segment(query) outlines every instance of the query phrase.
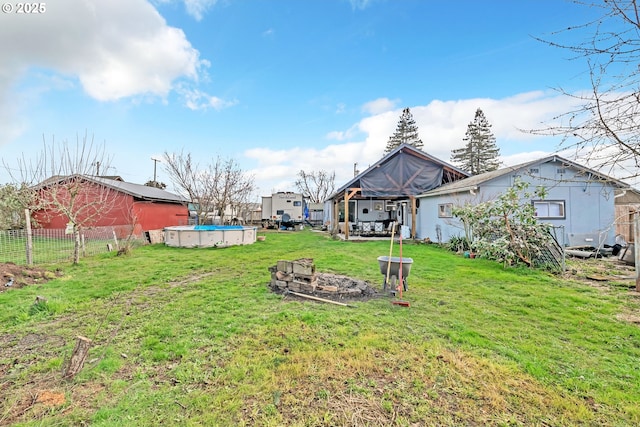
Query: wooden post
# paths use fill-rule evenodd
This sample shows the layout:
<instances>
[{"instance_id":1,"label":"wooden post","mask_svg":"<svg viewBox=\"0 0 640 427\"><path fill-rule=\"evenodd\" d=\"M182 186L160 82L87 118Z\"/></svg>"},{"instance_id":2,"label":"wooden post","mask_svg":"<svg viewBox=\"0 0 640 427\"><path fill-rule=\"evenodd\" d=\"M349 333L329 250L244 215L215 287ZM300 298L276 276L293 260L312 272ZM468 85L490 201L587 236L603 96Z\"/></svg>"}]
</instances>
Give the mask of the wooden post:
<instances>
[{"instance_id":1,"label":"wooden post","mask_svg":"<svg viewBox=\"0 0 640 427\"><path fill-rule=\"evenodd\" d=\"M349 197L347 191L345 191L344 203L345 207L345 221L344 232L345 240L349 240Z\"/></svg>"},{"instance_id":2,"label":"wooden post","mask_svg":"<svg viewBox=\"0 0 640 427\"><path fill-rule=\"evenodd\" d=\"M411 204L411 225L412 223L411 232L411 238L415 240L416 234L416 230L417 226L416 221L416 197L414 196L410 196Z\"/></svg>"},{"instance_id":3,"label":"wooden post","mask_svg":"<svg viewBox=\"0 0 640 427\"><path fill-rule=\"evenodd\" d=\"M115 230L112 230L113 236L114 241L116 249L120 250L118 241L117 236Z\"/></svg>"},{"instance_id":4,"label":"wooden post","mask_svg":"<svg viewBox=\"0 0 640 427\"><path fill-rule=\"evenodd\" d=\"M351 188L345 191L344 204L345 202L345 231L344 229L345 236L345 240L349 240L349 202L357 193L357 192L361 191L361 188Z\"/></svg>"},{"instance_id":5,"label":"wooden post","mask_svg":"<svg viewBox=\"0 0 640 427\"><path fill-rule=\"evenodd\" d=\"M72 379L77 373L81 371L85 360L89 350L91 346L92 340L78 335L76 344L71 357L64 370L63 375L63 379Z\"/></svg>"},{"instance_id":6,"label":"wooden post","mask_svg":"<svg viewBox=\"0 0 640 427\"><path fill-rule=\"evenodd\" d=\"M640 292L640 247L639 249L640 241L640 214L637 210L634 214L634 226L633 235L634 253L634 257L636 276L636 291Z\"/></svg>"},{"instance_id":7,"label":"wooden post","mask_svg":"<svg viewBox=\"0 0 640 427\"><path fill-rule=\"evenodd\" d=\"M338 199L334 199L333 204L333 217L332 228L333 234L337 234L339 230L339 204Z\"/></svg>"},{"instance_id":8,"label":"wooden post","mask_svg":"<svg viewBox=\"0 0 640 427\"><path fill-rule=\"evenodd\" d=\"M32 231L30 217L30 213L28 209L25 209L25 222L27 234L26 249L25 247L26 253L26 259L27 265L33 265L33 248Z\"/></svg>"}]
</instances>

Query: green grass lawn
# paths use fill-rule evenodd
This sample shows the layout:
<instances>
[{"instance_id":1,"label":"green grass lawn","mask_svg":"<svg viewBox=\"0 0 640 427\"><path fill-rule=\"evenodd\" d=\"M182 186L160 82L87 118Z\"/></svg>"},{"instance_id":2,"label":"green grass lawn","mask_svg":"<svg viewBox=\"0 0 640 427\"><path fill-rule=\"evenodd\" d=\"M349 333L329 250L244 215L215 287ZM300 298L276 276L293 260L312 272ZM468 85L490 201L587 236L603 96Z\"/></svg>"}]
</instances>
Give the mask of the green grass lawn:
<instances>
[{"instance_id":1,"label":"green grass lawn","mask_svg":"<svg viewBox=\"0 0 640 427\"><path fill-rule=\"evenodd\" d=\"M270 292L268 267L283 259L313 258L317 271L341 274L367 280L381 290L383 278L375 258L389 253L389 241L355 243L329 239L327 235L306 230L299 232L269 232L264 242L221 249L183 249L154 245L142 247L123 257L111 253L81 260L80 265L57 265L66 275L53 281L0 293L0 425L54 426L389 426L465 426L469 425L524 426L632 426L640 424L640 327L621 318L640 311L640 299L623 286L593 286L528 269L503 269L501 265L480 259L467 259L433 245L404 244L403 255L414 259L405 296L410 308L392 305L388 296L355 303L356 308L290 299ZM79 335L94 341L83 370L73 380L61 380L61 370ZM33 305L36 295L48 299L45 304Z\"/></svg>"}]
</instances>

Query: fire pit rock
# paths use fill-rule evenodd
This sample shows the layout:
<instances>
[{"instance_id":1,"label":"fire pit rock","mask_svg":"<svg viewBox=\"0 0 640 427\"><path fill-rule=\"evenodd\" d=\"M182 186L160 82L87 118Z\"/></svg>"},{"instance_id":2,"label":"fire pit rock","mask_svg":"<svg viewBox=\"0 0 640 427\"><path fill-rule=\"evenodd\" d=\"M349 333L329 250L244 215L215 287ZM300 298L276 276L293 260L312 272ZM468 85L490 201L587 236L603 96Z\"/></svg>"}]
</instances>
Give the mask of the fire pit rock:
<instances>
[{"instance_id":1,"label":"fire pit rock","mask_svg":"<svg viewBox=\"0 0 640 427\"><path fill-rule=\"evenodd\" d=\"M312 259L304 258L292 261L278 261L276 265L269 268L271 279L269 286L271 290L277 293L297 292L332 300L348 300L367 299L378 296L378 292L368 282L346 276L324 273L317 273Z\"/></svg>"}]
</instances>

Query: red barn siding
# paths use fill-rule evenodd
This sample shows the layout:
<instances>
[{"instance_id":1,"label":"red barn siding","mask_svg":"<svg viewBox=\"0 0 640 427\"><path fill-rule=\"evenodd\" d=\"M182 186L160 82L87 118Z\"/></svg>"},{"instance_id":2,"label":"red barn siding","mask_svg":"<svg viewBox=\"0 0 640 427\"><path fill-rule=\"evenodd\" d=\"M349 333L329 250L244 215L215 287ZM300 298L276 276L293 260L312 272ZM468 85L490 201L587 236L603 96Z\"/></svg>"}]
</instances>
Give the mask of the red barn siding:
<instances>
[{"instance_id":1,"label":"red barn siding","mask_svg":"<svg viewBox=\"0 0 640 427\"><path fill-rule=\"evenodd\" d=\"M110 226L115 228L118 238L127 237L131 232L131 224L136 224L133 234L139 236L145 231L161 229L167 226L188 224L188 210L186 206L177 203L163 202L156 202L135 200L131 195L115 191L109 197L109 201L104 206L104 211L97 220L85 225L89 227L99 227ZM66 229L68 219L60 214L53 215L43 211L34 212L33 217L41 228L50 229Z\"/></svg>"},{"instance_id":2,"label":"red barn siding","mask_svg":"<svg viewBox=\"0 0 640 427\"><path fill-rule=\"evenodd\" d=\"M152 230L161 229L167 226L180 225L186 225L188 218L188 210L186 206L175 204L159 202L139 202L134 203L133 209L143 230Z\"/></svg>"}]
</instances>

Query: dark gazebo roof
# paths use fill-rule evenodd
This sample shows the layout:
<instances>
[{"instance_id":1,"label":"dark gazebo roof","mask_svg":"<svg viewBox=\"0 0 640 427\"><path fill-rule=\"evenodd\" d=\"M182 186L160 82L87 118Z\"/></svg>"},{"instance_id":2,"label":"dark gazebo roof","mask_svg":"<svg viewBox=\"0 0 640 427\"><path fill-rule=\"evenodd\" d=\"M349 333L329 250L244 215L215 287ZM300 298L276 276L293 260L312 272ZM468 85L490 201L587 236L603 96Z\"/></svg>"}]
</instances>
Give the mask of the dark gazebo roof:
<instances>
[{"instance_id":1,"label":"dark gazebo roof","mask_svg":"<svg viewBox=\"0 0 640 427\"><path fill-rule=\"evenodd\" d=\"M352 197L356 198L379 198L394 199L420 195L439 186L468 177L469 174L418 149L408 144L402 144L364 171L338 189L330 198L331 200L343 197L346 191L358 189L358 193Z\"/></svg>"}]
</instances>

